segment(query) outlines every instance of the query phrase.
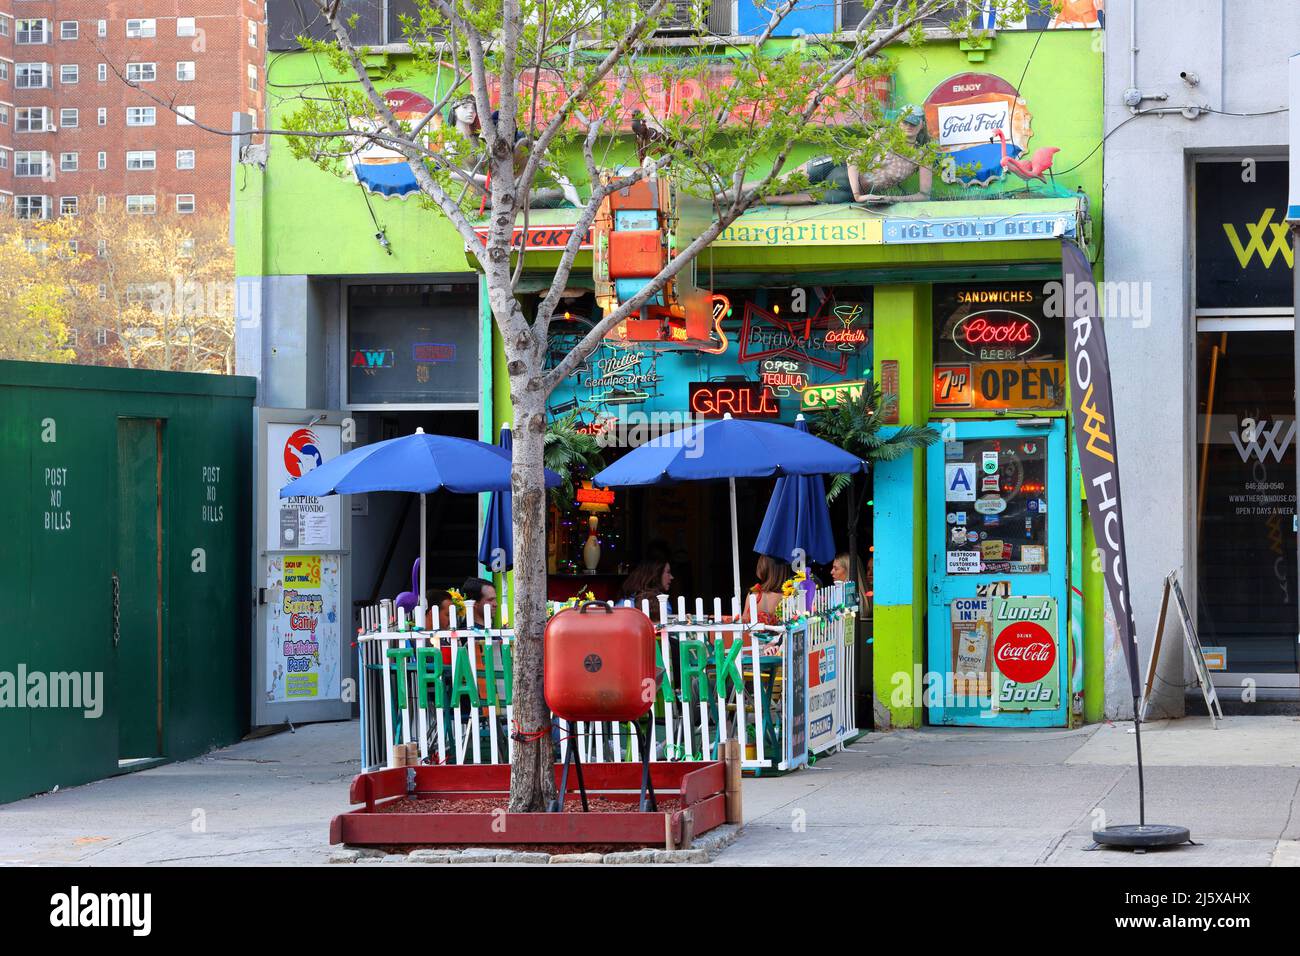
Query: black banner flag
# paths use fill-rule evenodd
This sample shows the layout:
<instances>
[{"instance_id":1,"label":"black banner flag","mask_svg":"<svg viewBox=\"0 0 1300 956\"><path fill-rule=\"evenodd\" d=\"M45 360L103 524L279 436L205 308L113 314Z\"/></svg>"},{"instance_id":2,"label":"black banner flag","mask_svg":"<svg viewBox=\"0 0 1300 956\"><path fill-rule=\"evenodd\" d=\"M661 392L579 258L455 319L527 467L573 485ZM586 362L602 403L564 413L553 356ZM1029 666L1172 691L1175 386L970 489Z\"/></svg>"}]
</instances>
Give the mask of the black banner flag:
<instances>
[{"instance_id":1,"label":"black banner flag","mask_svg":"<svg viewBox=\"0 0 1300 956\"><path fill-rule=\"evenodd\" d=\"M1099 300L1090 262L1073 240L1062 239L1063 293L1074 435L1079 451L1081 474L1098 549L1101 554L1105 584L1116 614L1116 624L1125 654L1136 712L1140 681L1140 668L1129 593L1110 370L1104 333L1099 316Z\"/></svg>"}]
</instances>

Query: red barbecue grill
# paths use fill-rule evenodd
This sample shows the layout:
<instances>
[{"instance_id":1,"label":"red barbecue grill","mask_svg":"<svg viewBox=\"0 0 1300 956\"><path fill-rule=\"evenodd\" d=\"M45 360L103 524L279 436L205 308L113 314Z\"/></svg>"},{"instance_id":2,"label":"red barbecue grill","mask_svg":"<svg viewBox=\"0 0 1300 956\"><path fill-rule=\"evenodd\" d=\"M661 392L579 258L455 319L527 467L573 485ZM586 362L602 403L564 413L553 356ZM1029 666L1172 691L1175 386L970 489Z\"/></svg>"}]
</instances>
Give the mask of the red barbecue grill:
<instances>
[{"instance_id":1,"label":"red barbecue grill","mask_svg":"<svg viewBox=\"0 0 1300 956\"><path fill-rule=\"evenodd\" d=\"M574 738L576 721L631 722L636 730L642 762L641 810L657 810L649 772L650 744L653 738L653 717L644 731L639 720L652 710L661 676L655 665L655 630L648 616L633 607L614 607L592 600L577 608L562 610L549 621L544 632L544 689L546 701L553 713L567 722L569 735ZM550 810L563 811L570 762L575 766L584 812L589 808L576 742L567 747L557 798Z\"/></svg>"}]
</instances>

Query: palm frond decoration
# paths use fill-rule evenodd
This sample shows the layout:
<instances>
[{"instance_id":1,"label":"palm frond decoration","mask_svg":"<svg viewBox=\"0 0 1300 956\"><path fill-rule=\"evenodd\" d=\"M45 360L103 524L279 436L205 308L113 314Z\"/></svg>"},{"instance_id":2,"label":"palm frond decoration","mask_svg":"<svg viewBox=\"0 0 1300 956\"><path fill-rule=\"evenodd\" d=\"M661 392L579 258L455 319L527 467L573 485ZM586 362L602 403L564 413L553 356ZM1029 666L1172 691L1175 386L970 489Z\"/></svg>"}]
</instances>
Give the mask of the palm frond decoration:
<instances>
[{"instance_id":1,"label":"palm frond decoration","mask_svg":"<svg viewBox=\"0 0 1300 956\"><path fill-rule=\"evenodd\" d=\"M898 460L913 450L931 445L940 439L940 433L928 426L904 426L894 429L888 434L882 434L886 414L897 402L897 396L885 396L879 385L866 389L858 399L828 409L819 416L814 430L818 436L870 463ZM827 493L828 502L833 501L852 485L852 475L843 474L832 476Z\"/></svg>"},{"instance_id":2,"label":"palm frond decoration","mask_svg":"<svg viewBox=\"0 0 1300 956\"><path fill-rule=\"evenodd\" d=\"M581 474L592 475L604 468L603 447L595 435L579 430L577 426L577 411L562 418L555 419L548 424L544 440L544 465L561 476L562 481L560 485L550 490L552 501L557 507L563 508L573 503L576 493L574 480L582 480Z\"/></svg>"}]
</instances>

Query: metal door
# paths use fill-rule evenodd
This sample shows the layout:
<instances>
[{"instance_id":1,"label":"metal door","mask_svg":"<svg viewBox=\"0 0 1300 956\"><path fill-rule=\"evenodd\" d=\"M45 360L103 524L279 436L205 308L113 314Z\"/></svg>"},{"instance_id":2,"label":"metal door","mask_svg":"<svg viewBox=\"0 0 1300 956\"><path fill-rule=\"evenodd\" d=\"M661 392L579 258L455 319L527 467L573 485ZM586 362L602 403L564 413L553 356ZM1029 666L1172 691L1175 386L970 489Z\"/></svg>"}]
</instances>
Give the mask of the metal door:
<instances>
[{"instance_id":1,"label":"metal door","mask_svg":"<svg viewBox=\"0 0 1300 956\"><path fill-rule=\"evenodd\" d=\"M119 761L128 761L163 756L164 593L163 424L162 420L123 418L117 421L117 482L113 636L116 652L117 711L119 722Z\"/></svg>"},{"instance_id":2,"label":"metal door","mask_svg":"<svg viewBox=\"0 0 1300 956\"><path fill-rule=\"evenodd\" d=\"M279 489L298 476L349 449L352 439L351 422L342 411L257 408L256 412L256 470L254 542L253 725L342 720L351 716L355 684L351 638L353 634L350 553L350 510L343 496L303 499L279 499Z\"/></svg>"},{"instance_id":3,"label":"metal door","mask_svg":"<svg viewBox=\"0 0 1300 956\"><path fill-rule=\"evenodd\" d=\"M1064 726L1067 722L1068 641L1066 587L1068 548L1066 525L1067 478L1064 420L1037 419L1032 422L956 422L954 436L927 449L928 640L929 664L924 697L931 723L982 726ZM1055 629L1054 641L1033 642L1029 650L1008 622L1023 614L1035 622L1042 612L1042 624L1024 624L1040 635L1043 624ZM1029 667L1014 658L1032 653ZM1016 683L1012 675L1033 675ZM1029 608L1028 596L1040 599Z\"/></svg>"}]
</instances>

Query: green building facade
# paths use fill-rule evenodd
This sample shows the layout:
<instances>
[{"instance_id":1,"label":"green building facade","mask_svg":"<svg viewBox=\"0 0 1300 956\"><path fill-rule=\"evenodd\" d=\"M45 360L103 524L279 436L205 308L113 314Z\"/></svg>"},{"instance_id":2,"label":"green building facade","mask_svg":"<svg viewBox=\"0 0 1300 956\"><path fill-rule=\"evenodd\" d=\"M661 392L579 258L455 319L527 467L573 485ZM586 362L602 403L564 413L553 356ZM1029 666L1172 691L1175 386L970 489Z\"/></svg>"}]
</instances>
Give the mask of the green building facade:
<instances>
[{"instance_id":1,"label":"green building facade","mask_svg":"<svg viewBox=\"0 0 1300 956\"><path fill-rule=\"evenodd\" d=\"M878 382L898 399L891 425L931 424L945 441L874 469L870 495L871 676L877 725L1064 726L1102 716L1102 602L1066 411L1063 323L1051 316L1047 283L1060 278L1060 239L1073 239L1095 259L1102 215L1102 29L1076 29L1003 29L976 43L932 33L923 47L892 47L891 109L918 118L943 151L928 199L871 206L823 203L752 208L699 258L697 281L729 301L722 354L644 352L631 376L607 376L603 348L583 374L555 391L551 410L596 428L628 412L698 415L694 400L765 387L762 376L789 373L796 384L774 399L779 421L817 414L816 396L836 401L836 386ZM233 173L239 303L238 369L259 379L258 404L283 408L338 409L355 419L359 443L424 429L493 439L510 414L501 346L461 237L418 196L388 197L368 190L352 169L334 176L292 156L282 137L248 148ZM729 589L728 531L712 490L620 500L601 520L605 553L595 576L582 576L580 552L589 514L577 509L552 513L552 596L567 597L586 582L612 587L638 555L660 544L683 563L689 595L709 598ZM352 506L353 597L390 596L407 588L418 529L395 496L370 496ZM1026 596L1050 600L1051 660L1027 672L998 706L984 700L1001 637L989 616L1003 603ZM476 573L477 524L469 510L449 502L433 520L430 582L439 588ZM329 65L283 41L267 60L268 122L274 128L329 74ZM436 98L432 77L413 71L398 45L387 44L366 61L380 90ZM789 325L805 315L824 334L837 321L864 334L800 345ZM591 256L583 252L571 280L575 314L590 309ZM555 255L530 246L523 289L542 289ZM559 207L532 213L533 229L562 231L576 211ZM765 488L742 500L742 542L762 516ZM631 142L611 162L635 159ZM952 686L954 670L977 675ZM899 191L917 190L916 174Z\"/></svg>"}]
</instances>

